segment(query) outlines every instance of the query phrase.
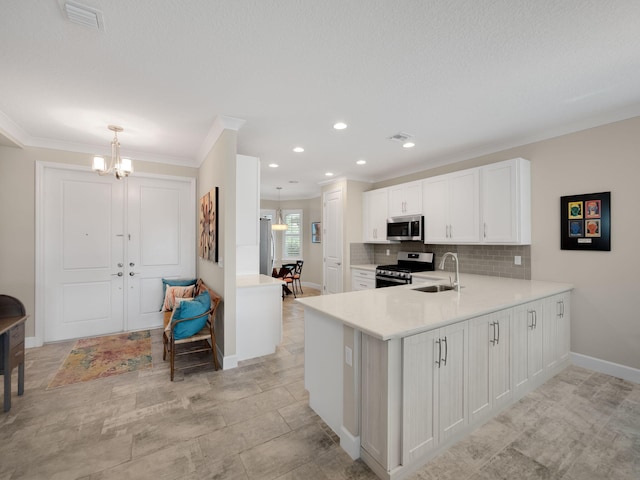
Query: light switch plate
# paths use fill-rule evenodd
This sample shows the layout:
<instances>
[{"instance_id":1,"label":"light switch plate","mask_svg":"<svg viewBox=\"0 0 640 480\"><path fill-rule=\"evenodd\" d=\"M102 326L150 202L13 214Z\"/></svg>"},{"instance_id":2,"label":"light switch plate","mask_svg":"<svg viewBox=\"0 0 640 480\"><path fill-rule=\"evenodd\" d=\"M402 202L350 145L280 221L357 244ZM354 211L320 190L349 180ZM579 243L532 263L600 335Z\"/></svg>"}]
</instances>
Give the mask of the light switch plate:
<instances>
[{"instance_id":1,"label":"light switch plate","mask_svg":"<svg viewBox=\"0 0 640 480\"><path fill-rule=\"evenodd\" d=\"M345 362L348 366L352 366L353 364L353 354L352 350L349 346L345 346Z\"/></svg>"},{"instance_id":2,"label":"light switch plate","mask_svg":"<svg viewBox=\"0 0 640 480\"><path fill-rule=\"evenodd\" d=\"M516 265L520 265L522 264L522 260L521 256L515 256L514 259L514 264Z\"/></svg>"}]
</instances>

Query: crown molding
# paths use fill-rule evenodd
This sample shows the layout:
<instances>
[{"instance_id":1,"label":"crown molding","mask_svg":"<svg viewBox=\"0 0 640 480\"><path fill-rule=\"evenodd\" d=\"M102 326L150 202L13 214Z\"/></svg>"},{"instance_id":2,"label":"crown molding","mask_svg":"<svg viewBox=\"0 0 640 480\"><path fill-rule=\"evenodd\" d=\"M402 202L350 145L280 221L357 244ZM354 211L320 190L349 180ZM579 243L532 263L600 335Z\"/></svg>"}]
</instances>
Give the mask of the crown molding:
<instances>
[{"instance_id":1,"label":"crown molding","mask_svg":"<svg viewBox=\"0 0 640 480\"><path fill-rule=\"evenodd\" d=\"M217 141L222 134L224 130L231 130L238 131L245 122L245 120L238 118L227 116L217 116L214 121L214 122L196 155L196 166L200 167L206 157L214 146Z\"/></svg>"},{"instance_id":2,"label":"crown molding","mask_svg":"<svg viewBox=\"0 0 640 480\"><path fill-rule=\"evenodd\" d=\"M6 145L15 147L24 148L26 143L25 141L28 137L27 133L21 128L2 111L0 111L0 136L4 137L7 141ZM1 141L0 144L4 144Z\"/></svg>"}]
</instances>

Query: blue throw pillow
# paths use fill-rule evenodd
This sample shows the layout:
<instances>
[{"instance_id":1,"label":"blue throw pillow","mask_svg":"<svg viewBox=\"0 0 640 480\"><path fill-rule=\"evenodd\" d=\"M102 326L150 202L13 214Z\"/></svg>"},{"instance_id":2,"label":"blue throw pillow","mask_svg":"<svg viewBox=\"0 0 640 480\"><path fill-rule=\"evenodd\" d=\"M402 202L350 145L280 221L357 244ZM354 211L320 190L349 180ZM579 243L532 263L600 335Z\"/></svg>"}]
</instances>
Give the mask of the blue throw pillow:
<instances>
[{"instance_id":1,"label":"blue throw pillow","mask_svg":"<svg viewBox=\"0 0 640 480\"><path fill-rule=\"evenodd\" d=\"M182 302L174 309L173 317L173 321L197 316L203 314L210 309L211 300L208 291L205 291L194 298L192 301ZM192 320L179 323L174 328L174 338L178 340L183 338L187 338L199 332L205 326L208 316L204 314L202 317Z\"/></svg>"},{"instance_id":2,"label":"blue throw pillow","mask_svg":"<svg viewBox=\"0 0 640 480\"><path fill-rule=\"evenodd\" d=\"M162 300L163 304L165 298L167 286L188 286L197 284L197 279L168 279L162 278L163 287ZM162 311L162 304L161 309Z\"/></svg>"}]
</instances>

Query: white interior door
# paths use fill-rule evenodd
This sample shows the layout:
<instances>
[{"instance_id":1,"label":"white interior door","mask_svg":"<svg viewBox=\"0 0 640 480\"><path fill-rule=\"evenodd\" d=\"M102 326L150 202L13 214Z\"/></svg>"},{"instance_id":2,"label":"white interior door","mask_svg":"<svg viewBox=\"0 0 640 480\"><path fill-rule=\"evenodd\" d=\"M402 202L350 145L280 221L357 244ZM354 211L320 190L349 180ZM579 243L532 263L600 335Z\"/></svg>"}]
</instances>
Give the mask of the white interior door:
<instances>
[{"instance_id":1,"label":"white interior door","mask_svg":"<svg viewBox=\"0 0 640 480\"><path fill-rule=\"evenodd\" d=\"M37 295L45 303L40 310L44 329L43 340L47 342L162 326L162 278L195 277L195 180L133 177L118 181L112 176L101 177L92 172L61 168L48 167L44 169L42 192L42 246L43 285L38 287L44 293Z\"/></svg>"},{"instance_id":2,"label":"white interior door","mask_svg":"<svg viewBox=\"0 0 640 480\"><path fill-rule=\"evenodd\" d=\"M323 194L323 208L324 282L323 294L341 293L343 289L343 216L342 193L341 189Z\"/></svg>"},{"instance_id":3,"label":"white interior door","mask_svg":"<svg viewBox=\"0 0 640 480\"><path fill-rule=\"evenodd\" d=\"M128 177L127 196L127 247L125 267L127 290L127 331L162 326L163 313L159 311L163 302L161 278L174 278L195 277L195 183L190 179L181 180L137 177Z\"/></svg>"},{"instance_id":4,"label":"white interior door","mask_svg":"<svg viewBox=\"0 0 640 480\"><path fill-rule=\"evenodd\" d=\"M43 220L44 302L44 341L53 341L122 331L124 318L123 301L123 292L125 280L123 271L124 227L123 217L124 184L111 177L102 177L84 172L47 167L43 184L44 205Z\"/></svg>"}]
</instances>

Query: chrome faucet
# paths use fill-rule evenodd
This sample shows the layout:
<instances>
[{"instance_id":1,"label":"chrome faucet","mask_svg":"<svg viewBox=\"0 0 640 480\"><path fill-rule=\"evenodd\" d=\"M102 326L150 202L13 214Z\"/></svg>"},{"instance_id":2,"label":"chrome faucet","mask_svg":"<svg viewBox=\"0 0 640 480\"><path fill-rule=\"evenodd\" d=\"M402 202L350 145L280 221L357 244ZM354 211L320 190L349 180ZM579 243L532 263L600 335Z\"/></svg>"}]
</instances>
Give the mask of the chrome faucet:
<instances>
[{"instance_id":1,"label":"chrome faucet","mask_svg":"<svg viewBox=\"0 0 640 480\"><path fill-rule=\"evenodd\" d=\"M444 269L445 263L447 256L451 256L455 260L456 270L456 275L455 280L452 285L455 290L459 292L461 287L460 283L459 270L459 264L458 260L457 253L447 252L443 255L439 267L440 271Z\"/></svg>"}]
</instances>

